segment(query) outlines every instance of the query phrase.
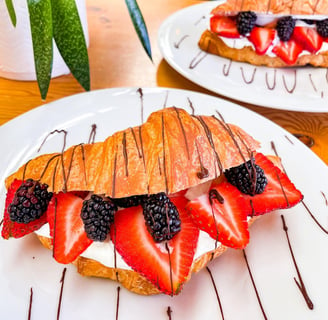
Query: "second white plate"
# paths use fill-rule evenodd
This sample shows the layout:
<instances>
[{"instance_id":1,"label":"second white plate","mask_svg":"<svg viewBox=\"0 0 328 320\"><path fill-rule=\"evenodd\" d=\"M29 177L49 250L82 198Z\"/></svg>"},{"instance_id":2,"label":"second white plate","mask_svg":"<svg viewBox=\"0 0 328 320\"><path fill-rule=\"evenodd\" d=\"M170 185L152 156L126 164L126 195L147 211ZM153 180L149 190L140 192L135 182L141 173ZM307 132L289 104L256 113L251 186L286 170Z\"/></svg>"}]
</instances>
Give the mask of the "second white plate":
<instances>
[{"instance_id":1,"label":"second white plate","mask_svg":"<svg viewBox=\"0 0 328 320\"><path fill-rule=\"evenodd\" d=\"M285 110L315 112L328 112L328 69L310 67L277 69L253 66L249 64L236 62L201 51L198 46L198 41L203 31L207 29L209 16L212 8L218 5L221 1L215 1L192 6L177 12L168 18L161 26L158 35L159 46L165 60L177 71L191 81L213 92L241 101L266 107L271 107Z\"/></svg>"}]
</instances>

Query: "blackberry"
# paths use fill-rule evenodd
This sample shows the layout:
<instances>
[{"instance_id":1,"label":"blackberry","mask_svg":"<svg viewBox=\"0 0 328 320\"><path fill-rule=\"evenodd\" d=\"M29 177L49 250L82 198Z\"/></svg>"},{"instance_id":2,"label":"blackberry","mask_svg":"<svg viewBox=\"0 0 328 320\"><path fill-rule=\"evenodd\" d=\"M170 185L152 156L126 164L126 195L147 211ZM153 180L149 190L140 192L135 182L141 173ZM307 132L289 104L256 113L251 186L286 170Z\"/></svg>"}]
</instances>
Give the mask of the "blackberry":
<instances>
[{"instance_id":1,"label":"blackberry","mask_svg":"<svg viewBox=\"0 0 328 320\"><path fill-rule=\"evenodd\" d=\"M225 171L224 173L227 179L230 183L238 188L241 192L245 194L252 195L263 193L268 182L266 177L262 168L256 164L255 164L253 160L250 160L236 167L231 168ZM254 172L256 175L256 181L254 185Z\"/></svg>"},{"instance_id":2,"label":"blackberry","mask_svg":"<svg viewBox=\"0 0 328 320\"><path fill-rule=\"evenodd\" d=\"M140 205L142 203L143 197L144 196L138 195L137 196L133 196L122 198L112 198L112 201L118 206L122 208L126 208Z\"/></svg>"},{"instance_id":3,"label":"blackberry","mask_svg":"<svg viewBox=\"0 0 328 320\"><path fill-rule=\"evenodd\" d=\"M22 183L15 193L13 200L8 207L8 211L11 221L26 224L32 221L39 219L46 211L53 194L47 191L48 185L39 183L40 182L30 179L28 179Z\"/></svg>"},{"instance_id":4,"label":"blackberry","mask_svg":"<svg viewBox=\"0 0 328 320\"><path fill-rule=\"evenodd\" d=\"M110 226L114 221L114 215L117 210L117 206L108 197L104 198L100 196L93 194L89 200L84 200L81 212L81 217L84 224L84 228L88 238L94 241L104 241L107 237L110 230Z\"/></svg>"},{"instance_id":5,"label":"blackberry","mask_svg":"<svg viewBox=\"0 0 328 320\"><path fill-rule=\"evenodd\" d=\"M170 200L166 194L162 192L157 194L151 195L144 198L142 205L145 222L149 231L156 242L160 242L172 239L174 235L178 233L181 229L181 223L178 211L174 204Z\"/></svg>"},{"instance_id":6,"label":"blackberry","mask_svg":"<svg viewBox=\"0 0 328 320\"><path fill-rule=\"evenodd\" d=\"M317 21L316 24L317 31L319 35L325 38L328 37L328 19L324 19L324 20Z\"/></svg>"},{"instance_id":7,"label":"blackberry","mask_svg":"<svg viewBox=\"0 0 328 320\"><path fill-rule=\"evenodd\" d=\"M287 16L278 20L276 28L277 30L278 35L281 41L288 41L291 37L292 34L295 27L295 21L291 16Z\"/></svg>"},{"instance_id":8,"label":"blackberry","mask_svg":"<svg viewBox=\"0 0 328 320\"><path fill-rule=\"evenodd\" d=\"M255 24L257 17L255 13L251 11L242 11L244 12L239 12L237 15L236 21L237 23L237 29L240 34L245 36L246 35L251 32Z\"/></svg>"}]
</instances>

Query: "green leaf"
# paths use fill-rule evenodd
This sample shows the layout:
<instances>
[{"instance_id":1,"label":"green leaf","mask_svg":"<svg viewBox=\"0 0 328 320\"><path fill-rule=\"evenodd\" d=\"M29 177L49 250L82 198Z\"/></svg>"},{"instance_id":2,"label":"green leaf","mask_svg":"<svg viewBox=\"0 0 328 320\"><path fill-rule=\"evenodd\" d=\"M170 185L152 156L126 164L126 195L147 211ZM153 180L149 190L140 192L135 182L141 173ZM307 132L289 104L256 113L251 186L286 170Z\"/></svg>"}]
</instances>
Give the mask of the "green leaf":
<instances>
[{"instance_id":1,"label":"green leaf","mask_svg":"<svg viewBox=\"0 0 328 320\"><path fill-rule=\"evenodd\" d=\"M150 43L147 29L143 16L137 3L136 0L125 0L129 13L133 23L135 29L141 42L143 47L147 54L150 59L152 60L151 46Z\"/></svg>"},{"instance_id":2,"label":"green leaf","mask_svg":"<svg viewBox=\"0 0 328 320\"><path fill-rule=\"evenodd\" d=\"M16 15L12 0L5 0L5 1L9 15L12 23L15 28L16 26Z\"/></svg>"},{"instance_id":3,"label":"green leaf","mask_svg":"<svg viewBox=\"0 0 328 320\"><path fill-rule=\"evenodd\" d=\"M35 67L37 79L42 99L46 98L51 77L53 54L52 24L51 0L27 0L29 13L33 46Z\"/></svg>"},{"instance_id":4,"label":"green leaf","mask_svg":"<svg viewBox=\"0 0 328 320\"><path fill-rule=\"evenodd\" d=\"M52 4L53 24L53 33L55 41L60 53L73 75L85 90L90 90L90 75L88 53L85 39L78 11L74 0L51 0Z\"/></svg>"}]
</instances>

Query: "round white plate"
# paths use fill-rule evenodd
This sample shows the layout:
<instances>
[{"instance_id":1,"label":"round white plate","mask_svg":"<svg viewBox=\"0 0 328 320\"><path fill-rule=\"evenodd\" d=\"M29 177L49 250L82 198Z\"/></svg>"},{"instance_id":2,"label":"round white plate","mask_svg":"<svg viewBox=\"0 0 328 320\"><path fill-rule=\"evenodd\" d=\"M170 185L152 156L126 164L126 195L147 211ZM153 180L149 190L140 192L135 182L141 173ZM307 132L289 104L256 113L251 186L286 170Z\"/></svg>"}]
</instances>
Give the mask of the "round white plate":
<instances>
[{"instance_id":1,"label":"round white plate","mask_svg":"<svg viewBox=\"0 0 328 320\"><path fill-rule=\"evenodd\" d=\"M249 64L237 62L204 52L199 49L198 44L201 34L207 29L211 9L219 4L221 1L212 1L188 7L173 14L161 25L158 35L158 43L163 56L172 67L186 78L203 87L216 93L241 101L266 107L271 107L286 110L313 112L328 112L328 68L314 68L310 67L277 69L253 66Z\"/></svg>"},{"instance_id":2,"label":"round white plate","mask_svg":"<svg viewBox=\"0 0 328 320\"><path fill-rule=\"evenodd\" d=\"M133 88L120 88L85 93L60 100L35 109L0 127L0 148L1 152L0 173L0 211L3 212L5 196L4 179L9 174L38 153L38 149L49 132L56 130L68 131L66 147L88 141L92 126L96 124L96 141L102 140L117 130L142 123L152 111L167 106L175 105L197 114L214 114L217 110L224 116L225 120L239 125L262 142L262 152L273 154L272 141L290 178L304 194L304 202L322 225L327 226L328 209L326 197L328 193L328 167L306 147L290 134L265 118L229 102L212 97L187 91L158 88L141 89ZM245 252L264 312L269 319L308 319L324 319L327 315L326 291L328 287L328 236L316 225L303 205L299 205L291 209L268 214L256 222L251 228L251 241ZM31 319L56 319L63 269L67 267L63 290L60 319L115 319L117 302L117 283L108 280L83 277L77 274L74 265L65 266L55 262L50 251L43 248L33 234L21 239L0 240L0 319L27 319L32 289ZM118 316L119 320L136 319L169 319L167 312L169 306L174 320L222 319L219 305L208 270L203 269L186 284L181 294L173 298L163 295L148 297L133 294L122 288L120 292ZM235 320L264 319L242 251L230 250L221 257L210 263L209 268L213 274L225 319ZM281 213L285 216L291 245L305 286L315 308L310 311L294 280L297 275L281 220ZM55 134L50 136L41 149L41 153L62 151L63 134Z\"/></svg>"}]
</instances>

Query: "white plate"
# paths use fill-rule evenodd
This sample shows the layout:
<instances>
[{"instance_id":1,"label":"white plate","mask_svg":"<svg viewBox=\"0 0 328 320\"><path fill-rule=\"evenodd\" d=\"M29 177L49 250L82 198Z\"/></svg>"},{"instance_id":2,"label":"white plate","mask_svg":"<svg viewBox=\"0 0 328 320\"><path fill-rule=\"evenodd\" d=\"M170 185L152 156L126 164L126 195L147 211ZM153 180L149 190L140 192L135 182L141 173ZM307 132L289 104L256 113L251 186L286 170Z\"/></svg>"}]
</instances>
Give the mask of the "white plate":
<instances>
[{"instance_id":1,"label":"white plate","mask_svg":"<svg viewBox=\"0 0 328 320\"><path fill-rule=\"evenodd\" d=\"M120 88L86 93L70 97L45 105L27 113L0 127L0 139L1 161L0 166L1 190L0 209L2 213L5 199L4 178L19 166L38 154L37 150L49 132L62 129L67 130L67 146L88 141L91 125L97 124L96 140L101 140L116 130L139 124L146 119L149 113L164 106L181 106L191 112L190 102L197 114L213 114L216 110L220 111L227 121L238 124L262 142L264 152L272 154L271 142L272 140L288 174L305 195L305 202L322 224L327 226L328 208L323 195L328 195L328 168L322 161L294 137L265 118L236 105L216 98L187 91L159 88L143 89L142 100L138 88ZM251 271L264 309L268 319L324 319L328 313L326 294L328 286L328 236L320 230L301 204L292 209L268 214L251 226L251 240L246 252ZM33 291L32 319L56 319L61 277L64 267L53 260L50 252L42 247L33 234L22 239L0 240L0 319L27 319L31 287ZM216 295L208 272L205 268L188 282L180 295L173 298L162 295L150 297L139 296L122 289L120 293L119 319L168 319L167 308L172 309L172 320L221 319ZM225 319L263 319L242 251L231 250L211 263L209 267L213 274L224 313ZM65 279L60 319L115 319L117 290L117 283L103 279L85 278L77 274L74 266L68 265ZM280 216L283 212L289 228L289 236L303 281L314 304L314 310L309 310L293 279L297 276L288 247ZM63 143L62 133L50 136L40 152L61 151Z\"/></svg>"},{"instance_id":2,"label":"white plate","mask_svg":"<svg viewBox=\"0 0 328 320\"><path fill-rule=\"evenodd\" d=\"M288 110L315 112L328 112L328 72L326 68L314 68L310 67L277 69L253 66L249 64L236 62L210 54L201 51L198 46L198 41L203 31L207 29L210 10L223 1L212 1L188 7L171 15L161 26L158 35L158 41L160 49L164 58L174 69L193 82L216 93L241 101L267 107L271 107Z\"/></svg>"}]
</instances>

